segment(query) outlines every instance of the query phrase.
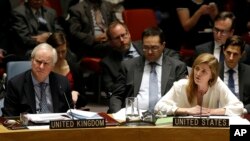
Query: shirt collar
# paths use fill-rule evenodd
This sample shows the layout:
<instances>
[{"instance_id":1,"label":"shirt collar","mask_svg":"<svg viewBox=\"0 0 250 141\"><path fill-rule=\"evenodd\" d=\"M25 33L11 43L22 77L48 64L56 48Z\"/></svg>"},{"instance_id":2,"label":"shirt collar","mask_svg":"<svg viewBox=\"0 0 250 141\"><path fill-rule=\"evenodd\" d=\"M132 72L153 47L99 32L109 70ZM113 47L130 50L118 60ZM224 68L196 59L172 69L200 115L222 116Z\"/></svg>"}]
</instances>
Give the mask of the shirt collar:
<instances>
[{"instance_id":1,"label":"shirt collar","mask_svg":"<svg viewBox=\"0 0 250 141\"><path fill-rule=\"evenodd\" d=\"M35 78L31 72L32 81L34 85L34 86L39 85L40 81L39 83ZM45 83L49 84L49 77L47 77L44 82Z\"/></svg>"},{"instance_id":2,"label":"shirt collar","mask_svg":"<svg viewBox=\"0 0 250 141\"><path fill-rule=\"evenodd\" d=\"M227 71L231 69L226 65L226 64L225 62L224 65L224 73L227 72L229 72ZM238 72L238 63L233 69L235 72Z\"/></svg>"},{"instance_id":3,"label":"shirt collar","mask_svg":"<svg viewBox=\"0 0 250 141\"><path fill-rule=\"evenodd\" d=\"M162 66L163 53L157 61L155 61L157 65ZM147 59L145 62L145 64L149 64L150 63Z\"/></svg>"}]
</instances>

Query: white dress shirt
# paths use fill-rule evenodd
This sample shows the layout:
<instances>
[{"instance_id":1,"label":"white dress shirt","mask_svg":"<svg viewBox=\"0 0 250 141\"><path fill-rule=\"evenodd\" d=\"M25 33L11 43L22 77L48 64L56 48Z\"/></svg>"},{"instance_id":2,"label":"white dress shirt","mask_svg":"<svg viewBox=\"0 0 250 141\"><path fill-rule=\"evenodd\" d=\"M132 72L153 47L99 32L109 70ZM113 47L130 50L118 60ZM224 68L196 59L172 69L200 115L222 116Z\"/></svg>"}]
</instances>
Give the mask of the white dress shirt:
<instances>
[{"instance_id":1,"label":"white dress shirt","mask_svg":"<svg viewBox=\"0 0 250 141\"><path fill-rule=\"evenodd\" d=\"M148 61L145 61L144 69L142 79L141 84L138 95L137 94L139 109L144 110L148 110L149 106L149 79L151 67ZM158 99L162 98L161 97L161 83L162 67L162 55L159 60L156 61L157 64L156 69L157 76L158 80Z\"/></svg>"}]
</instances>

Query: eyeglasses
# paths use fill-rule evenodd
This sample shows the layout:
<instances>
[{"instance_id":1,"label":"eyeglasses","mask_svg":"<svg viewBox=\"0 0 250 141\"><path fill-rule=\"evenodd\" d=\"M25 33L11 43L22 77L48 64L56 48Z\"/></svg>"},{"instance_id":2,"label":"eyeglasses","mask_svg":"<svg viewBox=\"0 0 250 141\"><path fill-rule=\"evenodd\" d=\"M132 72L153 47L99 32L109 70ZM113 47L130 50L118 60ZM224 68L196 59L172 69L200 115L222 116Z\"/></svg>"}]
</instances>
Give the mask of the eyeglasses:
<instances>
[{"instance_id":1,"label":"eyeglasses","mask_svg":"<svg viewBox=\"0 0 250 141\"><path fill-rule=\"evenodd\" d=\"M144 45L143 47L143 51L148 52L150 50L153 52L157 52L159 50L160 46L161 45L156 46L158 45L150 46L148 46Z\"/></svg>"},{"instance_id":2,"label":"eyeglasses","mask_svg":"<svg viewBox=\"0 0 250 141\"><path fill-rule=\"evenodd\" d=\"M44 66L48 66L52 63L43 61L33 58L35 59L33 59L36 64L40 66L42 63Z\"/></svg>"},{"instance_id":3,"label":"eyeglasses","mask_svg":"<svg viewBox=\"0 0 250 141\"><path fill-rule=\"evenodd\" d=\"M122 38L123 39L127 39L128 37L128 33L127 32L120 35L113 38L111 39L114 40L118 40Z\"/></svg>"},{"instance_id":4,"label":"eyeglasses","mask_svg":"<svg viewBox=\"0 0 250 141\"><path fill-rule=\"evenodd\" d=\"M226 36L230 31L231 30L221 30L215 27L214 26L213 31L214 33L218 34L219 32L222 36Z\"/></svg>"}]
</instances>

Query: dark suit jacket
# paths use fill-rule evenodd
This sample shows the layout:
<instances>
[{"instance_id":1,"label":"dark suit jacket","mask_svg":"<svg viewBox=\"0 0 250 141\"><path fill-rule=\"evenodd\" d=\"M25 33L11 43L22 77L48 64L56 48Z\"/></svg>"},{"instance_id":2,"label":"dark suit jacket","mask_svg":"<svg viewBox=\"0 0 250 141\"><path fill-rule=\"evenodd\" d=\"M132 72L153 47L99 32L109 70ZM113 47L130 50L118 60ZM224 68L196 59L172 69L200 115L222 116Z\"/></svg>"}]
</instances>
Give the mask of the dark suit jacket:
<instances>
[{"instance_id":1,"label":"dark suit jacket","mask_svg":"<svg viewBox=\"0 0 250 141\"><path fill-rule=\"evenodd\" d=\"M106 53L107 44L103 44L97 43L93 40L95 40L94 31L94 25L91 12L91 5L89 1L85 0L71 7L69 10L70 19L68 20L69 26L69 31L71 35L70 39L73 44L71 47L72 47L72 51L76 53L78 57L82 54L87 55L92 55L93 53L93 49L102 49L103 53L102 54ZM108 25L113 21L116 20L115 14L111 3L104 1L102 1L100 10L102 14L105 23ZM105 46L105 49L102 48Z\"/></svg>"},{"instance_id":2,"label":"dark suit jacket","mask_svg":"<svg viewBox=\"0 0 250 141\"><path fill-rule=\"evenodd\" d=\"M209 53L213 54L214 52L214 41L210 41L212 42L207 42L203 44L199 45L195 47L195 57L194 59L199 55L203 53ZM245 49L245 55L242 57L241 62L245 63L246 64L250 65L250 45L246 44Z\"/></svg>"},{"instance_id":3,"label":"dark suit jacket","mask_svg":"<svg viewBox=\"0 0 250 141\"><path fill-rule=\"evenodd\" d=\"M111 94L113 89L114 84L119 74L119 70L121 66L122 58L122 54L114 50L112 50L109 55L108 55L102 59L101 63L102 69L102 83L105 89L105 91ZM164 54L177 59L180 59L180 57L178 53L175 51L167 48L164 50ZM140 56L143 56L142 43L141 41L135 41L137 42L133 42L133 45Z\"/></svg>"},{"instance_id":4,"label":"dark suit jacket","mask_svg":"<svg viewBox=\"0 0 250 141\"><path fill-rule=\"evenodd\" d=\"M19 41L19 43L15 46L17 46L13 52L18 54L23 55L25 54L27 50L33 49L38 43L33 39L30 37L40 34L40 32L38 28L38 24L39 24L37 19L34 15L31 9L26 2L24 4L19 6L13 10L11 19L12 21L11 29L13 33L16 37L14 39L15 42ZM47 26L48 32L53 32L57 30L62 30L62 29L56 22L56 14L55 10L47 7L42 7L41 9L41 13L43 17L47 22Z\"/></svg>"},{"instance_id":5,"label":"dark suit jacket","mask_svg":"<svg viewBox=\"0 0 250 141\"><path fill-rule=\"evenodd\" d=\"M79 66L79 64L71 62L72 61L68 61L68 62L72 76L74 80L74 88L71 90L75 90L79 92L80 94L77 101L76 106L76 108L84 107L87 103L87 100L85 92L85 82L83 77L82 76Z\"/></svg>"},{"instance_id":6,"label":"dark suit jacket","mask_svg":"<svg viewBox=\"0 0 250 141\"><path fill-rule=\"evenodd\" d=\"M244 105L244 106L247 110L248 113L250 113L250 80L248 76L249 76L250 68L250 66L248 65L246 65L242 63L240 63L238 68L239 80L239 95L240 101L242 101ZM220 77L223 81L224 79L224 66L225 65L221 64L220 75Z\"/></svg>"},{"instance_id":7,"label":"dark suit jacket","mask_svg":"<svg viewBox=\"0 0 250 141\"><path fill-rule=\"evenodd\" d=\"M32 80L31 74L31 70L29 70L14 77L8 81L7 89L7 93L4 100L4 105L3 112L4 116L19 116L21 112L36 113L36 108L35 93L34 86ZM67 78L61 75L51 72L49 76L49 83L51 92L53 107L53 109L55 113L62 112L66 112L69 108L68 106L64 95L66 95L69 102L72 107L72 105L71 92L69 82Z\"/></svg>"},{"instance_id":8,"label":"dark suit jacket","mask_svg":"<svg viewBox=\"0 0 250 141\"><path fill-rule=\"evenodd\" d=\"M119 73L119 68L120 70L122 59L123 61L123 56L120 52L113 50L112 50L109 55L108 55L102 59L100 63L102 68L102 83L104 87L106 92L110 93L112 92L113 86L117 77ZM134 42L133 45L136 50L140 56L144 54L143 53L141 45L139 47L138 45L140 44Z\"/></svg>"},{"instance_id":9,"label":"dark suit jacket","mask_svg":"<svg viewBox=\"0 0 250 141\"><path fill-rule=\"evenodd\" d=\"M120 72L111 97L110 100L109 108L108 112L110 113L114 113L118 111L125 106L124 102L126 97L130 97L130 96L134 97L138 94L140 87L142 79L144 67L145 60L143 56L139 57L138 57L125 61L122 62ZM182 62L178 60L172 58L166 55L163 55L162 67L161 92L162 96L168 92L168 91L172 86L174 82L187 76L187 69L186 65Z\"/></svg>"}]
</instances>

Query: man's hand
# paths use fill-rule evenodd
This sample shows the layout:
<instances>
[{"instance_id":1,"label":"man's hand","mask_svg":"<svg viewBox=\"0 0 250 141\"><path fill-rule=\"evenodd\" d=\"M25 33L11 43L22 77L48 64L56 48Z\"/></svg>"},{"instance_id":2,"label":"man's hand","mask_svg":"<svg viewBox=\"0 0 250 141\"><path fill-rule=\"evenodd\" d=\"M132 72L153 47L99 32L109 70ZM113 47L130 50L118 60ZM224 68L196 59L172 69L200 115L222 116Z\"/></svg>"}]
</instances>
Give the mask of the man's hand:
<instances>
[{"instance_id":1,"label":"man's hand","mask_svg":"<svg viewBox=\"0 0 250 141\"><path fill-rule=\"evenodd\" d=\"M46 42L48 38L51 34L50 32L47 32L34 36L31 37L36 40L37 43L42 43Z\"/></svg>"}]
</instances>

